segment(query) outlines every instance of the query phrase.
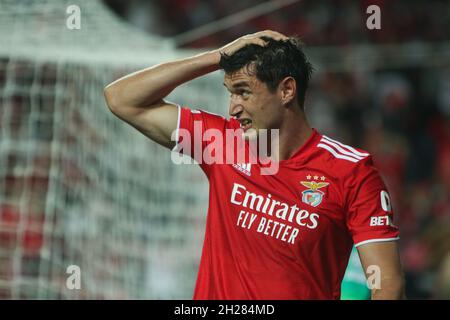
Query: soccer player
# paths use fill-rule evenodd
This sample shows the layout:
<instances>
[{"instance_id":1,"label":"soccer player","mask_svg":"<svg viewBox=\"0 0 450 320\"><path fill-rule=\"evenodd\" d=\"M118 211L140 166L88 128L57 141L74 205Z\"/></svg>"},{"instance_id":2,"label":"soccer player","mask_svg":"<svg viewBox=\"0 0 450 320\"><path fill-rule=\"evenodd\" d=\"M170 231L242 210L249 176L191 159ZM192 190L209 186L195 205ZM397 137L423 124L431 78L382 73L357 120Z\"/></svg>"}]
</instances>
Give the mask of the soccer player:
<instances>
[{"instance_id":1,"label":"soccer player","mask_svg":"<svg viewBox=\"0 0 450 320\"><path fill-rule=\"evenodd\" d=\"M298 39L269 30L241 37L221 48L183 59L161 64L130 74L108 85L104 92L108 106L113 113L159 144L191 156L197 159L210 182L210 196L203 250L193 299L339 299L341 283L353 244L357 247L362 264L373 278L372 299L399 299L403 297L403 278L398 251L398 229L393 223L393 214L387 190L368 153L341 143L321 134L309 125L304 112L304 100L312 68L306 57ZM254 163L231 163L203 161L197 156L208 149L213 139L194 140L196 130L204 135L213 131L224 133L230 130L239 130L241 139L245 141L243 149L231 148L237 152L246 152L251 141L258 140L265 130L278 131L278 139L270 142L277 145L277 151L269 155L270 160L279 164L275 174L263 174L265 167L261 158ZM230 92L229 119L200 110L194 110L167 102L163 99L178 86L188 81L219 69L225 70L224 84ZM223 141L223 149L229 145Z\"/></svg>"}]
</instances>

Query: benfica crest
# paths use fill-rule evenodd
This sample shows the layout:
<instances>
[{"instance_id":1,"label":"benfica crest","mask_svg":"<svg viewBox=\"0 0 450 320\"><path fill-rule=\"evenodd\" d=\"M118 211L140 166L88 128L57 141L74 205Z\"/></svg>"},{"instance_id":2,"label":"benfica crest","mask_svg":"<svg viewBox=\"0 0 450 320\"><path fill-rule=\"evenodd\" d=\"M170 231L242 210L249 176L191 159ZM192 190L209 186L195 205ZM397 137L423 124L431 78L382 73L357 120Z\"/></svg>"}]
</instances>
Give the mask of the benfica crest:
<instances>
[{"instance_id":1,"label":"benfica crest","mask_svg":"<svg viewBox=\"0 0 450 320\"><path fill-rule=\"evenodd\" d=\"M327 182L305 181L301 181L300 183L304 186L308 188L308 189L302 192L302 202L303 202L311 206L316 207L322 202L323 198L324 192L318 189L320 189L330 184ZM322 177L321 180L325 180L325 177ZM313 177L317 180L318 178L317 176ZM311 175L306 178L310 179Z\"/></svg>"}]
</instances>

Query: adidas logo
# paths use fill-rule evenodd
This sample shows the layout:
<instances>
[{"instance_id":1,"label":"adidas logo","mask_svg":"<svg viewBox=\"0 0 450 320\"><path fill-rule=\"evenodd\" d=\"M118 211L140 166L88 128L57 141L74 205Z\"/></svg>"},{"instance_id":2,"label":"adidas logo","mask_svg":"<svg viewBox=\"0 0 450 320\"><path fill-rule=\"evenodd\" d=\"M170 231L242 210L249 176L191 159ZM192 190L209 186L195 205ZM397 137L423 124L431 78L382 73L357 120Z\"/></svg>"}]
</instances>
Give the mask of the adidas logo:
<instances>
[{"instance_id":1,"label":"adidas logo","mask_svg":"<svg viewBox=\"0 0 450 320\"><path fill-rule=\"evenodd\" d=\"M249 164L233 164L233 167L240 171L249 176L251 176L251 163L247 163Z\"/></svg>"}]
</instances>

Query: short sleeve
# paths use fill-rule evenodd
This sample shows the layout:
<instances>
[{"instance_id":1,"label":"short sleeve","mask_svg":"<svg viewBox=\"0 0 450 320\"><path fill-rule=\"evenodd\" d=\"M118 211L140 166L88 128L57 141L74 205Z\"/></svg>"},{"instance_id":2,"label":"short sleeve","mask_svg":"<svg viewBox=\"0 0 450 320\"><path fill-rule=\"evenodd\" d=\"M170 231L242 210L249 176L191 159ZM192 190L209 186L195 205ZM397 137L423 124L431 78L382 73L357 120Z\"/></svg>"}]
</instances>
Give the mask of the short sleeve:
<instances>
[{"instance_id":1,"label":"short sleeve","mask_svg":"<svg viewBox=\"0 0 450 320\"><path fill-rule=\"evenodd\" d=\"M394 225L394 215L388 191L378 171L373 164L370 156L359 163L352 174L346 187L347 195L347 226L350 232L356 247L366 243L399 240L399 232L398 227Z\"/></svg>"},{"instance_id":2,"label":"short sleeve","mask_svg":"<svg viewBox=\"0 0 450 320\"><path fill-rule=\"evenodd\" d=\"M223 142L215 141L224 138L225 129L235 127L236 124L220 115L201 110L196 110L178 106L178 123L176 133L176 145L172 151L180 153L193 159L198 163L208 177L210 169L212 163L214 163L215 150L210 153L204 151L209 145L216 142L222 147ZM205 157L205 155L212 155L212 157ZM220 150L220 148L215 149Z\"/></svg>"}]
</instances>

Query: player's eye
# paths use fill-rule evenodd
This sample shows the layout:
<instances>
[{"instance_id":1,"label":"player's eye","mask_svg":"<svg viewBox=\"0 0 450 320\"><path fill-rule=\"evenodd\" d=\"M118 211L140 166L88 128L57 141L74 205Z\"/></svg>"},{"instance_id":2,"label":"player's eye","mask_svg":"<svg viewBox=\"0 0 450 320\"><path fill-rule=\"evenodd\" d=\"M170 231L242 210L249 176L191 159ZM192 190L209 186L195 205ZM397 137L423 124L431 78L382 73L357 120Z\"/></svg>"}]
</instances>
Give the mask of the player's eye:
<instances>
[{"instance_id":1,"label":"player's eye","mask_svg":"<svg viewBox=\"0 0 450 320\"><path fill-rule=\"evenodd\" d=\"M244 99L249 97L250 93L249 91L245 90L241 90L239 93Z\"/></svg>"},{"instance_id":2,"label":"player's eye","mask_svg":"<svg viewBox=\"0 0 450 320\"><path fill-rule=\"evenodd\" d=\"M237 97L235 96L240 96L244 99L247 99L249 97L250 93L250 91L246 90L239 90L235 92L230 92L230 98Z\"/></svg>"}]
</instances>

